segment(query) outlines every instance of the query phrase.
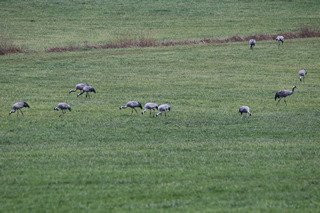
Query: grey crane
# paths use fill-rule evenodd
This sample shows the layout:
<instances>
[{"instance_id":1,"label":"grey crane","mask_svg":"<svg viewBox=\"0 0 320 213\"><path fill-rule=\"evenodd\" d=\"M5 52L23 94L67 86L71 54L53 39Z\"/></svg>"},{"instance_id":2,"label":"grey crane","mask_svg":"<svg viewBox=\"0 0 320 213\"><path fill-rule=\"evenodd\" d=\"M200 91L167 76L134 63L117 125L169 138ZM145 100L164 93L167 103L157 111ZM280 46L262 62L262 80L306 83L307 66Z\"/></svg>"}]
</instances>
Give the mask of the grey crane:
<instances>
[{"instance_id":1,"label":"grey crane","mask_svg":"<svg viewBox=\"0 0 320 213\"><path fill-rule=\"evenodd\" d=\"M66 113L67 110L71 111L71 106L69 104L62 102L58 104L54 109L54 110L59 111L59 109L62 113L59 117Z\"/></svg>"},{"instance_id":2,"label":"grey crane","mask_svg":"<svg viewBox=\"0 0 320 213\"><path fill-rule=\"evenodd\" d=\"M242 116L242 114L249 114L249 116L251 116L251 112L249 111L251 111L250 107L246 106L242 106L239 108L239 112Z\"/></svg>"},{"instance_id":3,"label":"grey crane","mask_svg":"<svg viewBox=\"0 0 320 213\"><path fill-rule=\"evenodd\" d=\"M17 112L17 116L18 114L19 110L23 116L23 113L21 109L26 108L30 108L29 104L27 102L23 101L19 101L19 102L14 103L12 107L12 109L9 113L9 115L13 113Z\"/></svg>"},{"instance_id":4,"label":"grey crane","mask_svg":"<svg viewBox=\"0 0 320 213\"><path fill-rule=\"evenodd\" d=\"M285 98L288 96L292 95L294 92L295 88L298 88L295 86L293 86L292 90L281 90L277 92L276 92L275 96L275 100L279 99L277 103L278 104L283 97L283 99L286 105L287 105Z\"/></svg>"},{"instance_id":5,"label":"grey crane","mask_svg":"<svg viewBox=\"0 0 320 213\"><path fill-rule=\"evenodd\" d=\"M142 106L140 102L136 101L130 101L128 102L124 105L120 106L119 109L123 109L128 108L128 107L132 109L131 115L132 114L134 109L136 112L137 113L138 113L136 109L134 108L141 108L142 110Z\"/></svg>"},{"instance_id":6,"label":"grey crane","mask_svg":"<svg viewBox=\"0 0 320 213\"><path fill-rule=\"evenodd\" d=\"M73 92L76 92L78 89L81 93L82 91L85 86L89 86L89 84L85 83L78 83L77 85L76 83L75 89L71 89L69 92L69 94Z\"/></svg>"},{"instance_id":7,"label":"grey crane","mask_svg":"<svg viewBox=\"0 0 320 213\"><path fill-rule=\"evenodd\" d=\"M298 73L300 81L302 81L303 79L303 82L305 77L307 74L307 70L305 69L301 69L303 70L298 71Z\"/></svg>"},{"instance_id":8,"label":"grey crane","mask_svg":"<svg viewBox=\"0 0 320 213\"><path fill-rule=\"evenodd\" d=\"M277 43L278 41L278 47L279 45L284 43L284 36L280 35L279 34L276 38Z\"/></svg>"},{"instance_id":9,"label":"grey crane","mask_svg":"<svg viewBox=\"0 0 320 213\"><path fill-rule=\"evenodd\" d=\"M90 85L86 85L88 86L84 86L82 90L77 96L78 97L84 93L86 93L86 97L88 97L90 92L96 93L96 90Z\"/></svg>"},{"instance_id":10,"label":"grey crane","mask_svg":"<svg viewBox=\"0 0 320 213\"><path fill-rule=\"evenodd\" d=\"M143 115L147 110L150 110L150 116L151 114L152 109L154 112L154 110L158 110L158 104L156 103L149 102L144 105L144 110L142 112Z\"/></svg>"},{"instance_id":11,"label":"grey crane","mask_svg":"<svg viewBox=\"0 0 320 213\"><path fill-rule=\"evenodd\" d=\"M163 113L164 113L166 117L166 112L171 110L171 106L168 104L162 104L158 107L158 111L160 111L155 115L157 116Z\"/></svg>"},{"instance_id":12,"label":"grey crane","mask_svg":"<svg viewBox=\"0 0 320 213\"><path fill-rule=\"evenodd\" d=\"M254 39L250 39L249 42L250 49L253 50L253 48L256 44L256 40Z\"/></svg>"}]
</instances>

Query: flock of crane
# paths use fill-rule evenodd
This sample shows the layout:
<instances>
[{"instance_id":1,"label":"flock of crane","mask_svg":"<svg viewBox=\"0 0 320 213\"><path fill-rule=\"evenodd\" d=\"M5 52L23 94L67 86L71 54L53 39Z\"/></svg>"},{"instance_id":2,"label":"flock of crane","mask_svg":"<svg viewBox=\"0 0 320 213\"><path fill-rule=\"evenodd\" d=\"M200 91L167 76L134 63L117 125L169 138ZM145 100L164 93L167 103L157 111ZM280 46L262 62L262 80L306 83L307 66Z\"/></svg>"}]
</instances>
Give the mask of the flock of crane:
<instances>
[{"instance_id":1,"label":"flock of crane","mask_svg":"<svg viewBox=\"0 0 320 213\"><path fill-rule=\"evenodd\" d=\"M277 104L279 103L281 99L283 99L285 103L286 104L287 104L285 98L293 94L296 87L297 86L293 86L292 90L281 90L276 92L275 96L275 100L279 99L278 100ZM249 114L250 117L251 115L251 111L250 107L246 106L242 106L239 108L239 112L242 116L242 114ZM304 81L305 76L307 75L307 70L305 69L301 69L303 70L299 70L298 73L300 81ZM284 43L284 36L280 35L276 37L276 41L278 42L278 45L280 45ZM254 39L250 39L249 42L250 49L253 50L253 48L256 44L256 40Z\"/></svg>"},{"instance_id":2,"label":"flock of crane","mask_svg":"<svg viewBox=\"0 0 320 213\"><path fill-rule=\"evenodd\" d=\"M152 113L152 111L158 110L158 113L154 115L156 116L163 114L166 116L167 112L171 110L171 106L168 104L164 104L158 105L157 103L153 103L149 102L144 105L144 109L142 112L143 115L148 109L150 112L150 116ZM96 91L94 87L93 86L86 83L80 83L76 84L75 88L70 90L69 93L75 92L79 90L81 92L76 96L78 97L83 94L86 93L85 97L89 97L91 92L96 93ZM11 111L10 110L9 115L16 112L18 116L19 112L23 115L23 113L22 109L25 108L30 108L30 106L27 102L23 101L20 101L13 104ZM140 102L136 101L130 101L123 105L118 108L120 109L131 108L132 110L131 114L132 114L134 109L138 114L136 108L140 108L143 109L143 108ZM61 116L67 112L67 111L71 111L71 107L68 103L62 102L61 101L54 109L54 110L63 112L59 115Z\"/></svg>"},{"instance_id":3,"label":"flock of crane","mask_svg":"<svg viewBox=\"0 0 320 213\"><path fill-rule=\"evenodd\" d=\"M163 114L166 116L166 113L171 110L171 106L168 104L163 104L159 105L151 102L147 103L142 108L142 104L138 101L129 101L124 105L120 106L119 109L132 108L131 115L134 109L137 114L139 112L135 109L137 108L143 109L142 114L143 114L148 110L150 111L150 115L152 115L152 111L155 112L153 116L157 116ZM81 92L76 96L78 97L83 94L86 93L85 97L89 97L91 92L96 93L96 91L93 86L86 83L80 83L75 86L75 88L69 91L69 94L78 90ZM285 98L293 94L296 87L297 86L293 86L292 90L281 90L276 92L275 96L275 100L279 99L278 100L277 105L282 98L286 104ZM24 101L20 101L13 104L11 111L10 110L9 115L16 112L19 114L19 111L23 115L22 108L30 108L30 105ZM53 109L62 112L61 116L67 112L65 111L71 111L71 106L67 103L61 102ZM247 114L251 117L251 110L249 106L240 106L239 111L240 115ZM304 81L305 76L307 75L307 70L303 69L298 72L298 74L300 81ZM284 36L279 35L276 39L279 45L284 43ZM253 50L253 48L256 44L256 39L250 39L249 42L250 49ZM156 109L158 112L155 114Z\"/></svg>"}]
</instances>

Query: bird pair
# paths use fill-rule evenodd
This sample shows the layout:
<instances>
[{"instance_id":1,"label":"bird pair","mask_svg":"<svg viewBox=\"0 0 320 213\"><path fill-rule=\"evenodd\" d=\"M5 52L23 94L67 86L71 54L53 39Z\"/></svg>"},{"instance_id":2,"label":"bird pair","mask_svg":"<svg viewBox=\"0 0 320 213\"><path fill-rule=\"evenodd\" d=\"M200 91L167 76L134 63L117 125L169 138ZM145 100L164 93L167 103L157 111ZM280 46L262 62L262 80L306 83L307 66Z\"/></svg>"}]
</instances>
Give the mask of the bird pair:
<instances>
[{"instance_id":1,"label":"bird pair","mask_svg":"<svg viewBox=\"0 0 320 213\"><path fill-rule=\"evenodd\" d=\"M280 36L277 36L275 40L278 42L278 48L279 46L279 45L284 43L284 36L278 35ZM253 48L256 44L256 40L254 39L250 39L249 42L250 49L253 50Z\"/></svg>"},{"instance_id":2,"label":"bird pair","mask_svg":"<svg viewBox=\"0 0 320 213\"><path fill-rule=\"evenodd\" d=\"M159 105L156 103L149 102L144 105L144 109L142 112L143 115L147 110L150 110L150 116L152 111L158 110L158 113L154 116L157 116L163 113L164 113L166 117L166 113L171 110L171 106L168 104L163 104ZM130 108L132 109L131 114L133 113L133 110L135 110L137 114L139 112L135 109L138 108L143 109L142 105L140 102L136 101L130 101L123 105L118 108L121 109Z\"/></svg>"},{"instance_id":3,"label":"bird pair","mask_svg":"<svg viewBox=\"0 0 320 213\"><path fill-rule=\"evenodd\" d=\"M287 104L285 98L293 94L295 89L296 88L298 87L294 86L293 86L292 90L281 90L276 92L275 96L275 100L279 99L277 103L277 104L279 103L282 98L287 106ZM247 113L251 116L250 108L247 106L242 106L239 108L239 112L242 116L243 113Z\"/></svg>"},{"instance_id":4,"label":"bird pair","mask_svg":"<svg viewBox=\"0 0 320 213\"><path fill-rule=\"evenodd\" d=\"M275 96L275 100L279 99L277 103L277 104L279 103L282 98L287 106L287 104L285 98L288 96L292 95L294 92L295 88L298 88L295 86L293 86L292 90L281 90L276 92ZM248 113L250 117L251 115L250 108L247 106L242 106L239 108L239 112L241 115L244 114Z\"/></svg>"},{"instance_id":5,"label":"bird pair","mask_svg":"<svg viewBox=\"0 0 320 213\"><path fill-rule=\"evenodd\" d=\"M277 103L278 104L282 98L287 106L287 104L285 98L293 94L295 89L298 87L294 86L293 86L292 90L281 90L277 92L276 92L275 96L275 100L279 99ZM300 81L304 81L304 77L305 78L307 74L307 70L305 69L303 69L298 71L299 79Z\"/></svg>"},{"instance_id":6,"label":"bird pair","mask_svg":"<svg viewBox=\"0 0 320 213\"><path fill-rule=\"evenodd\" d=\"M9 113L10 116L11 114L17 112L17 116L19 112L23 115L23 113L22 109L25 108L30 108L30 106L27 102L23 101L20 101L13 104L11 111ZM72 111L71 110L71 108L69 104L65 103L60 103L53 109L58 111L61 110L62 114L60 116L63 114L65 114L66 110Z\"/></svg>"},{"instance_id":7,"label":"bird pair","mask_svg":"<svg viewBox=\"0 0 320 213\"><path fill-rule=\"evenodd\" d=\"M77 85L76 83L75 89L71 89L69 92L69 94L73 92L76 92L78 89L80 92L81 93L77 94L77 98L78 97L84 93L86 93L86 97L88 97L90 92L96 93L96 91L94 87L86 83L78 83Z\"/></svg>"}]
</instances>

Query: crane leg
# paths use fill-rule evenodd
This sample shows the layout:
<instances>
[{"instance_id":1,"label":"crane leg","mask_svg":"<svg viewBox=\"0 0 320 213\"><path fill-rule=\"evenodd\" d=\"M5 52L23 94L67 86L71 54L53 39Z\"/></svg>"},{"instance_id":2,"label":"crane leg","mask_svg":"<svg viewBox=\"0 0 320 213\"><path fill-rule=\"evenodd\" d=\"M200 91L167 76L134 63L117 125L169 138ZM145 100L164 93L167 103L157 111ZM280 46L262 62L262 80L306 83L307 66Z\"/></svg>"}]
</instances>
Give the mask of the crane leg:
<instances>
[{"instance_id":1,"label":"crane leg","mask_svg":"<svg viewBox=\"0 0 320 213\"><path fill-rule=\"evenodd\" d=\"M63 110L61 110L61 113L59 117L63 116L65 113L65 111Z\"/></svg>"},{"instance_id":2,"label":"crane leg","mask_svg":"<svg viewBox=\"0 0 320 213\"><path fill-rule=\"evenodd\" d=\"M82 91L76 96L78 97L84 93L84 91Z\"/></svg>"},{"instance_id":3,"label":"crane leg","mask_svg":"<svg viewBox=\"0 0 320 213\"><path fill-rule=\"evenodd\" d=\"M69 91L69 94L73 92L77 92L75 91L77 90L73 89Z\"/></svg>"}]
</instances>

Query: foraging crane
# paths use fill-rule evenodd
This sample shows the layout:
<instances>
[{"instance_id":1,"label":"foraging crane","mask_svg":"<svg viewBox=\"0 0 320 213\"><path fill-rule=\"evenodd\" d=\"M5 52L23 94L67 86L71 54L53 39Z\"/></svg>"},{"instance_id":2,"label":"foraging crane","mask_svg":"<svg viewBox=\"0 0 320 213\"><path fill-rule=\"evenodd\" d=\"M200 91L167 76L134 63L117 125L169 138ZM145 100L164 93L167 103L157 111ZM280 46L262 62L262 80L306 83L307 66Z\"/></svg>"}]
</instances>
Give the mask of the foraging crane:
<instances>
[{"instance_id":1,"label":"foraging crane","mask_svg":"<svg viewBox=\"0 0 320 213\"><path fill-rule=\"evenodd\" d=\"M148 110L150 110L150 116L151 114L151 110L154 110L152 111L157 110L158 110L158 104L157 103L153 103L149 102L150 103L146 103L144 106L144 109L142 113L143 114Z\"/></svg>"},{"instance_id":2,"label":"foraging crane","mask_svg":"<svg viewBox=\"0 0 320 213\"><path fill-rule=\"evenodd\" d=\"M253 50L253 48L256 44L256 40L254 39L250 39L249 41L250 49Z\"/></svg>"},{"instance_id":3,"label":"foraging crane","mask_svg":"<svg viewBox=\"0 0 320 213\"><path fill-rule=\"evenodd\" d=\"M63 102L61 103L60 103L57 105L58 106L53 109L57 111L59 111L59 109L62 113L59 117L66 113L67 110L71 111L71 106L68 104Z\"/></svg>"},{"instance_id":4,"label":"foraging crane","mask_svg":"<svg viewBox=\"0 0 320 213\"><path fill-rule=\"evenodd\" d=\"M20 102L15 102L17 103L13 104L12 109L9 113L9 115L16 112L17 110L17 116L19 111L20 111L23 116L23 113L21 109L24 108L30 108L29 104L27 102L23 101L18 101Z\"/></svg>"},{"instance_id":5,"label":"foraging crane","mask_svg":"<svg viewBox=\"0 0 320 213\"><path fill-rule=\"evenodd\" d=\"M303 82L305 77L307 74L307 70L305 69L303 69L298 72L298 73L300 81L302 81L303 79Z\"/></svg>"},{"instance_id":6,"label":"foraging crane","mask_svg":"<svg viewBox=\"0 0 320 213\"><path fill-rule=\"evenodd\" d=\"M86 93L86 97L88 97L90 92L92 92L96 93L96 90L90 85L86 85L88 86L84 86L82 90L77 96L78 97L84 93Z\"/></svg>"},{"instance_id":7,"label":"foraging crane","mask_svg":"<svg viewBox=\"0 0 320 213\"><path fill-rule=\"evenodd\" d=\"M292 95L294 92L295 88L298 88L295 86L293 86L292 90L281 90L277 92L276 92L275 96L275 100L277 100L277 98L279 99L277 103L278 104L283 97L283 99L286 105L287 105L285 98L288 96Z\"/></svg>"},{"instance_id":8,"label":"foraging crane","mask_svg":"<svg viewBox=\"0 0 320 213\"><path fill-rule=\"evenodd\" d=\"M131 115L132 114L134 109L136 112L137 113L138 113L136 109L134 108L141 108L142 110L142 106L140 102L136 101L130 101L128 102L124 105L120 106L119 109L123 109L128 108L128 107L132 109Z\"/></svg>"},{"instance_id":9,"label":"foraging crane","mask_svg":"<svg viewBox=\"0 0 320 213\"><path fill-rule=\"evenodd\" d=\"M276 41L278 42L278 46L279 45L284 43L284 36L282 36L280 35L276 37Z\"/></svg>"},{"instance_id":10,"label":"foraging crane","mask_svg":"<svg viewBox=\"0 0 320 213\"><path fill-rule=\"evenodd\" d=\"M70 90L69 93L69 94L73 92L76 92L78 89L81 93L82 91L85 86L89 86L89 84L85 83L78 83L77 85L76 83L75 89Z\"/></svg>"},{"instance_id":11,"label":"foraging crane","mask_svg":"<svg viewBox=\"0 0 320 213\"><path fill-rule=\"evenodd\" d=\"M171 106L168 104L163 104L158 107L158 111L160 111L155 115L157 116L163 113L164 113L166 117L166 112L171 110Z\"/></svg>"},{"instance_id":12,"label":"foraging crane","mask_svg":"<svg viewBox=\"0 0 320 213\"><path fill-rule=\"evenodd\" d=\"M243 112L245 114L249 114L250 117L251 115L250 108L247 106L242 106L239 108L239 112L242 116Z\"/></svg>"}]
</instances>

